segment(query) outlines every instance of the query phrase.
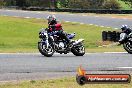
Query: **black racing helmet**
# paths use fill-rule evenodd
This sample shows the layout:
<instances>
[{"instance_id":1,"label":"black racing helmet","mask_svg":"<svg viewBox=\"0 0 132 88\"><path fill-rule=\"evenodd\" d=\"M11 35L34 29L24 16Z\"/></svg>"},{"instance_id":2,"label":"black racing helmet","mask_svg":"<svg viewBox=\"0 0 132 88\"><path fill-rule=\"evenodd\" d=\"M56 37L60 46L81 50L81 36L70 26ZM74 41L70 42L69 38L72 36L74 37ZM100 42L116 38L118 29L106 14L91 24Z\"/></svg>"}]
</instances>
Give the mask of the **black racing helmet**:
<instances>
[{"instance_id":1,"label":"black racing helmet","mask_svg":"<svg viewBox=\"0 0 132 88\"><path fill-rule=\"evenodd\" d=\"M126 25L122 25L121 29L122 29L123 32L125 30L128 29L128 26Z\"/></svg>"}]
</instances>

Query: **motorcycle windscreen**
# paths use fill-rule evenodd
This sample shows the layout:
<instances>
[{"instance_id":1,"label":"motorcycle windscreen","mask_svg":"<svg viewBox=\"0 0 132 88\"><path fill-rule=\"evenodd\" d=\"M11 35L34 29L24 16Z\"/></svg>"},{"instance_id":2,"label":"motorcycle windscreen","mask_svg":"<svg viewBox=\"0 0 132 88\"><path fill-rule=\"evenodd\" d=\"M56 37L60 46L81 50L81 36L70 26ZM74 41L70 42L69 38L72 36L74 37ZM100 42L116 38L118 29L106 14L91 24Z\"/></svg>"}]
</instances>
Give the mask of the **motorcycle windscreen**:
<instances>
[{"instance_id":1,"label":"motorcycle windscreen","mask_svg":"<svg viewBox=\"0 0 132 88\"><path fill-rule=\"evenodd\" d=\"M75 34L69 34L66 36L70 39L73 39L75 36Z\"/></svg>"}]
</instances>

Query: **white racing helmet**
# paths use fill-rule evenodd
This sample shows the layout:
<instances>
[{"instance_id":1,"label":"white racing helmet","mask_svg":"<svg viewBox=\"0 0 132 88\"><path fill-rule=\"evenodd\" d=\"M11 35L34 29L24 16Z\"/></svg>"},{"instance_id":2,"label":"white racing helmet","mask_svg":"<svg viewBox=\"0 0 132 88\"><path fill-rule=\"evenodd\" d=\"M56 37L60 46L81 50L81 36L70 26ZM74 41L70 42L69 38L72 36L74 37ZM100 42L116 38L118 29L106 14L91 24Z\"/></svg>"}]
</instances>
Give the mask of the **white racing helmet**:
<instances>
[{"instance_id":1,"label":"white racing helmet","mask_svg":"<svg viewBox=\"0 0 132 88\"><path fill-rule=\"evenodd\" d=\"M55 15L49 15L47 18L48 22L51 22L52 20L56 20L56 19Z\"/></svg>"}]
</instances>

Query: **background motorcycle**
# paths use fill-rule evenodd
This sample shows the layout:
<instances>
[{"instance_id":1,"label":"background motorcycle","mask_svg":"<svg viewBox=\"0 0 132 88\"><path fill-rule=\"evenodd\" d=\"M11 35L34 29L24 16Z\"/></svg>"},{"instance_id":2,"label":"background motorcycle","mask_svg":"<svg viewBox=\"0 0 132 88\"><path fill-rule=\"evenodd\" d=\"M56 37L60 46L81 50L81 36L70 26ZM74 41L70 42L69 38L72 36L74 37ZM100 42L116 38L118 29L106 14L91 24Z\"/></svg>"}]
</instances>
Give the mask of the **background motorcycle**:
<instances>
[{"instance_id":1,"label":"background motorcycle","mask_svg":"<svg viewBox=\"0 0 132 88\"><path fill-rule=\"evenodd\" d=\"M124 49L129 53L132 54L132 34L131 32L128 36L126 33L121 33L120 35L120 39L124 40L120 43L123 44Z\"/></svg>"},{"instance_id":2,"label":"background motorcycle","mask_svg":"<svg viewBox=\"0 0 132 88\"><path fill-rule=\"evenodd\" d=\"M66 54L72 52L74 55L79 56L83 56L85 53L85 48L83 44L84 39L74 40L73 39L72 44L69 45L71 46L68 46L66 40L61 38L55 34L57 33L55 32L48 33L47 30L48 29L42 29L39 34L40 41L38 43L38 48L40 53L45 56L50 57L56 52L62 54L62 53ZM74 38L75 37L75 33L71 33L73 34L67 34L67 36L70 40Z\"/></svg>"}]
</instances>

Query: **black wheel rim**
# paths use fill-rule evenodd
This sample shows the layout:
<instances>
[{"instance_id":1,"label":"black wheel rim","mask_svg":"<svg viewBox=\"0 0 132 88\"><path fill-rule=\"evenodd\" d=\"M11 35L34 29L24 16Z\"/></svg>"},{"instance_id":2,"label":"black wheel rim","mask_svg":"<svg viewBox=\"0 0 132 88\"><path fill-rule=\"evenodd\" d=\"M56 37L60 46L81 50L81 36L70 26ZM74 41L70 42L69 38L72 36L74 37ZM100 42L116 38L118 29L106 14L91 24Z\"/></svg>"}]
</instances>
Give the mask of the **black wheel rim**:
<instances>
[{"instance_id":1,"label":"black wheel rim","mask_svg":"<svg viewBox=\"0 0 132 88\"><path fill-rule=\"evenodd\" d=\"M39 45L40 49L41 47L42 52L46 52L48 54L52 54L54 51L51 45L48 46L48 48L45 47L47 46L41 43Z\"/></svg>"},{"instance_id":2,"label":"black wheel rim","mask_svg":"<svg viewBox=\"0 0 132 88\"><path fill-rule=\"evenodd\" d=\"M128 41L125 45L128 50L131 51L132 51L132 41Z\"/></svg>"},{"instance_id":3,"label":"black wheel rim","mask_svg":"<svg viewBox=\"0 0 132 88\"><path fill-rule=\"evenodd\" d=\"M84 46L79 46L75 48L79 53L84 53L85 51L85 50Z\"/></svg>"}]
</instances>

